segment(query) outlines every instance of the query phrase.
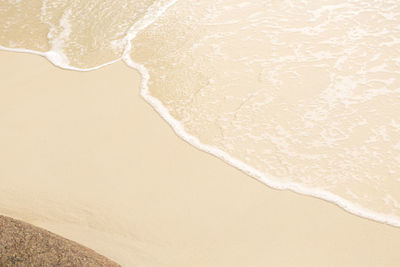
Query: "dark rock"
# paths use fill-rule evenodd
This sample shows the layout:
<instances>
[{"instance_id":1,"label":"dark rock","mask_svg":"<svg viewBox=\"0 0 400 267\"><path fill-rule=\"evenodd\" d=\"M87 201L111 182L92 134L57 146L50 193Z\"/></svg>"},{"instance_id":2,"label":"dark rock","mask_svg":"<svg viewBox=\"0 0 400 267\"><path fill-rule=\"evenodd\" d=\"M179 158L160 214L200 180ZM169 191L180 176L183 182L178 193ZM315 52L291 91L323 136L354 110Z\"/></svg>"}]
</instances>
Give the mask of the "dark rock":
<instances>
[{"instance_id":1,"label":"dark rock","mask_svg":"<svg viewBox=\"0 0 400 267\"><path fill-rule=\"evenodd\" d=\"M119 265L90 249L45 230L23 222L21 221L0 215L0 267L17 266L30 266L34 267L38 266L45 267L55 266L59 267L70 266L106 266L114 267Z\"/></svg>"}]
</instances>

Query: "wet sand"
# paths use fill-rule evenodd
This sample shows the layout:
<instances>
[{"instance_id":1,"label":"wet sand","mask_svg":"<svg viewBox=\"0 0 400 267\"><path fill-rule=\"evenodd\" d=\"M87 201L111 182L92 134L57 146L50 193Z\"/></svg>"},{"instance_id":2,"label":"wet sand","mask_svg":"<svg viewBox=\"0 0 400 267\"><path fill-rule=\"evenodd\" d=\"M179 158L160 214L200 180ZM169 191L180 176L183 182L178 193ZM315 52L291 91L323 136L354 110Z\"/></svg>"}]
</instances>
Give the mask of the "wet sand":
<instances>
[{"instance_id":1,"label":"wet sand","mask_svg":"<svg viewBox=\"0 0 400 267\"><path fill-rule=\"evenodd\" d=\"M196 149L178 138L167 124L139 95L140 76L120 62L96 71L84 73L58 69L42 58L32 55L0 52L0 162L0 213L41 227L86 246L124 266L387 266L396 266L400 260L400 229L351 215L331 203L285 191L271 189L212 156Z\"/></svg>"}]
</instances>

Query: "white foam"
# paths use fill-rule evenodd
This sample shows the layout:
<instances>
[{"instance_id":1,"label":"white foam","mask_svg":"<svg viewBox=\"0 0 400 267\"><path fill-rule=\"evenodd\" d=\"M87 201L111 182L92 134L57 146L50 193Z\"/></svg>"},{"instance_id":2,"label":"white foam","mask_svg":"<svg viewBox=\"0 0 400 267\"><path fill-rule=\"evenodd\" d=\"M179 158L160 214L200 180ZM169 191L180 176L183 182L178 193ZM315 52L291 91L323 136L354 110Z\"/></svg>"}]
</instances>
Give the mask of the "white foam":
<instances>
[{"instance_id":1,"label":"white foam","mask_svg":"<svg viewBox=\"0 0 400 267\"><path fill-rule=\"evenodd\" d=\"M61 62L65 65L69 65L69 59L64 53L63 49L65 45L68 41L72 30L71 31L71 26L69 18L70 18L71 14L71 9L67 9L69 10L65 11L61 18L59 22L59 26L63 29L62 30L57 36L52 36L54 35L53 31L50 31L48 35L51 45L51 51L48 52L48 58L52 58L55 62Z\"/></svg>"},{"instance_id":2,"label":"white foam","mask_svg":"<svg viewBox=\"0 0 400 267\"><path fill-rule=\"evenodd\" d=\"M142 75L141 90L141 95L161 116L170 125L177 135L190 144L201 150L211 154L253 177L264 184L275 189L284 190L289 190L301 194L311 196L332 202L349 212L359 216L394 226L400 227L400 218L396 216L392 216L372 211L359 206L330 192L320 189L309 188L309 187L296 183L279 181L273 177L269 177L243 162L234 158L227 153L215 147L203 144L195 137L186 132L182 124L174 118L172 116L164 105L157 99L151 96L147 83L150 77L147 70L143 65L133 62L127 53L123 59L127 65L137 70Z\"/></svg>"},{"instance_id":3,"label":"white foam","mask_svg":"<svg viewBox=\"0 0 400 267\"><path fill-rule=\"evenodd\" d=\"M67 70L84 71L92 71L114 63L120 61L124 55L130 53L131 46L130 41L135 38L137 34L155 21L159 17L171 6L179 0L165 0L161 1L157 1L151 5L145 15L131 26L126 35L120 42L125 42L125 48L123 53L120 58L89 68L78 68L70 65L68 58L63 52L62 45L69 36L70 32L70 25L68 20L69 16L69 11L65 12L60 21L60 26L62 26L63 30L57 38L51 43L52 47L49 51L43 52L22 48L13 48L5 47L0 45L0 50L16 52L28 53L43 56L56 66ZM45 14L45 11L41 10L42 14Z\"/></svg>"},{"instance_id":4,"label":"white foam","mask_svg":"<svg viewBox=\"0 0 400 267\"><path fill-rule=\"evenodd\" d=\"M61 68L66 70L83 71L83 72L88 71L99 69L107 65L109 65L121 60L121 58L93 67L89 68L79 68L71 66L62 59L64 59L64 55L60 54L60 52L51 50L44 52L21 48L10 48L2 46L0 46L0 50L13 52L26 53L43 56L44 57L48 60L54 65Z\"/></svg>"},{"instance_id":5,"label":"white foam","mask_svg":"<svg viewBox=\"0 0 400 267\"><path fill-rule=\"evenodd\" d=\"M87 71L94 70L118 61L122 59L129 66L137 70L142 75L141 88L141 95L160 115L172 128L179 137L195 147L201 150L211 154L253 177L264 184L276 189L283 190L289 190L301 194L311 196L332 202L349 212L359 216L398 227L400 227L400 218L398 217L372 211L364 208L323 189L315 189L300 184L289 182L283 182L262 173L243 162L234 158L227 153L215 147L203 144L195 137L186 132L182 124L174 118L172 116L164 105L157 99L151 96L147 84L150 77L147 69L142 65L132 61L130 57L131 47L130 41L142 30L154 22L169 7L174 4L178 0L173 0L160 7L160 1L154 4L149 8L153 13L149 12L140 20L131 27L128 33L124 38L126 45L123 55L118 59L90 68L78 68L70 66L65 60L60 51L55 50L51 50L47 52L40 52L32 50L20 48L9 48L0 46L0 50L29 53L44 56L55 65L64 69L79 71Z\"/></svg>"},{"instance_id":6,"label":"white foam","mask_svg":"<svg viewBox=\"0 0 400 267\"><path fill-rule=\"evenodd\" d=\"M124 54L130 53L130 47L131 49L130 41L134 39L139 32L146 28L159 18L167 9L178 1L179 0L171 0L166 2L163 6L162 2L164 1L158 1L154 3L149 7L148 11L142 18L132 25L124 39L127 41L127 45L125 49Z\"/></svg>"}]
</instances>

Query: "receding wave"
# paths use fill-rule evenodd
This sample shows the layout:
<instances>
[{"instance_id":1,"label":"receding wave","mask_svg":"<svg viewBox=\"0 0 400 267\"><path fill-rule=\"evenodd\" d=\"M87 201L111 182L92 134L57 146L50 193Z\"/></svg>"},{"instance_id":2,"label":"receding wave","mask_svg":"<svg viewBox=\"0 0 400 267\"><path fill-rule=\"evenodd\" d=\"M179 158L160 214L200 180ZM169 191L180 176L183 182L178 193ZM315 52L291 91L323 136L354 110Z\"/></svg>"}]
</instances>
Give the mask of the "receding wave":
<instances>
[{"instance_id":1,"label":"receding wave","mask_svg":"<svg viewBox=\"0 0 400 267\"><path fill-rule=\"evenodd\" d=\"M400 227L400 118L400 4L395 1L376 2L371 0L333 1L243 1L235 0L213 1L62 1L19 1L13 0L0 5L0 44L5 49L32 52L45 56L58 66L80 70L90 70L121 59L143 75L142 95L171 125L179 136L195 146L219 157L270 186L281 189L287 189L332 201L352 213Z\"/></svg>"}]
</instances>

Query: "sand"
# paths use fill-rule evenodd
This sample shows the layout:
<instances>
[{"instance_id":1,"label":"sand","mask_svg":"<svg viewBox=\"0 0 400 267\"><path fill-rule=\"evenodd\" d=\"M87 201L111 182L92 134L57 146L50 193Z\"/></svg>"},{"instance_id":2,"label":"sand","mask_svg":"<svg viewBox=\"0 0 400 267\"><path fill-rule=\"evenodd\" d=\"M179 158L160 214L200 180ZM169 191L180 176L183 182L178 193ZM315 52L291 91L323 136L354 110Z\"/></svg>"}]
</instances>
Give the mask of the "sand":
<instances>
[{"instance_id":1,"label":"sand","mask_svg":"<svg viewBox=\"0 0 400 267\"><path fill-rule=\"evenodd\" d=\"M91 250L79 245L74 242L55 235L47 231L8 217L0 216L0 266L89 266L97 267L100 266L119 266L119 265L107 259Z\"/></svg>"},{"instance_id":2,"label":"sand","mask_svg":"<svg viewBox=\"0 0 400 267\"><path fill-rule=\"evenodd\" d=\"M0 52L0 213L41 227L86 246L124 266L299 266L396 266L400 260L400 229L354 216L331 203L286 191L273 190L214 157L198 150L181 140L153 109L139 95L140 76L121 62L94 71L84 73L58 69L39 56L6 52Z\"/></svg>"}]
</instances>

